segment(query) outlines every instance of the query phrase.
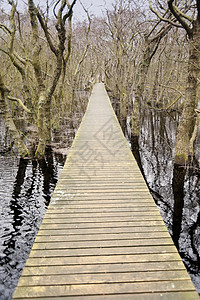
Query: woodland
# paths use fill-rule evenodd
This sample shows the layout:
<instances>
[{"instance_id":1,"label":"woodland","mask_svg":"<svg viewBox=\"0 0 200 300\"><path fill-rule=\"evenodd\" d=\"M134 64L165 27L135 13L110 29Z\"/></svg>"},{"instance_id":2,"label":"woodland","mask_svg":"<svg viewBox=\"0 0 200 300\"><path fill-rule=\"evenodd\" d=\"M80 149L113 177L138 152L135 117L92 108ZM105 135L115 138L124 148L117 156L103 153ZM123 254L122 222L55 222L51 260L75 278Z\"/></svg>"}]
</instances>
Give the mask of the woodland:
<instances>
[{"instance_id":1,"label":"woodland","mask_svg":"<svg viewBox=\"0 0 200 300\"><path fill-rule=\"evenodd\" d=\"M123 130L125 130L128 117L132 136L137 137L139 133L143 108L148 107L161 111L178 111L181 116L177 131L176 139L175 162L179 164L186 164L192 159L195 152L195 141L198 133L200 110L198 109L200 74L200 0L150 0L136 1L126 0L114 1L112 10L105 9L103 17L97 17L90 14L90 9L83 6L85 13L85 21L74 21L74 15L73 11L77 1L62 0L54 1L46 0L42 6L35 5L34 0L25 1L26 10L18 9L17 1L8 0L9 10L1 9L0 14L0 61L1 65L0 76L0 111L3 116L7 129L13 141L11 146L16 148L21 158L29 157L42 158L45 154L45 150L53 141L55 132L64 131L67 125L75 126L76 116L84 113L87 105L88 96L94 82L103 81L109 94Z\"/></svg>"},{"instance_id":2,"label":"woodland","mask_svg":"<svg viewBox=\"0 0 200 300\"><path fill-rule=\"evenodd\" d=\"M103 14L97 16L92 14L90 5L86 6L79 0L44 0L40 1L36 0L0 0L0 133L1 195L0 200L2 227L1 231L3 272L0 277L0 291L10 299L18 280L38 229L49 202L73 139L86 109L89 97L95 82L104 82L105 86L118 119L151 193L176 246L197 289L200 294L200 241L199 237L200 211L199 201L200 197L200 103L199 99L200 77L200 0L112 0L112 6L102 8ZM79 17L76 8L79 4L85 17Z\"/></svg>"}]
</instances>

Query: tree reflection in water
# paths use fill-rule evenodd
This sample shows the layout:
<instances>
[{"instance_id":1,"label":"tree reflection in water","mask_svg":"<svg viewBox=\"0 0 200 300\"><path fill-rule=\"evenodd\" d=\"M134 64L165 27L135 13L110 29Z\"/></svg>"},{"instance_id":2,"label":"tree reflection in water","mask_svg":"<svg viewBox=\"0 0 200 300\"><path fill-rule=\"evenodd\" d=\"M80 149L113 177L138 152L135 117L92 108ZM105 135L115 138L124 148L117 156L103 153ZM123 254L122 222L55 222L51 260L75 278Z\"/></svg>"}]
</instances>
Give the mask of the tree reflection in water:
<instances>
[{"instance_id":1,"label":"tree reflection in water","mask_svg":"<svg viewBox=\"0 0 200 300\"><path fill-rule=\"evenodd\" d=\"M168 229L181 256L199 293L200 293L200 160L199 151L197 147L196 156L192 164L184 168L173 164L174 153L176 133L178 117L175 112L168 114L165 112L145 109L142 115L142 126L139 138L139 151L142 168L146 181ZM195 144L199 145L200 136Z\"/></svg>"},{"instance_id":2,"label":"tree reflection in water","mask_svg":"<svg viewBox=\"0 0 200 300\"><path fill-rule=\"evenodd\" d=\"M0 273L0 300L11 299L15 287L19 278L35 237L43 218L52 193L65 160L65 157L61 155L54 155L50 148L47 151L46 159L37 161L27 160L22 159L18 160L12 156L0 156L1 170L2 168L1 181L0 207L2 207L1 216L1 221L2 225L0 231L1 244L0 249L1 272ZM10 175L8 176L9 171Z\"/></svg>"}]
</instances>

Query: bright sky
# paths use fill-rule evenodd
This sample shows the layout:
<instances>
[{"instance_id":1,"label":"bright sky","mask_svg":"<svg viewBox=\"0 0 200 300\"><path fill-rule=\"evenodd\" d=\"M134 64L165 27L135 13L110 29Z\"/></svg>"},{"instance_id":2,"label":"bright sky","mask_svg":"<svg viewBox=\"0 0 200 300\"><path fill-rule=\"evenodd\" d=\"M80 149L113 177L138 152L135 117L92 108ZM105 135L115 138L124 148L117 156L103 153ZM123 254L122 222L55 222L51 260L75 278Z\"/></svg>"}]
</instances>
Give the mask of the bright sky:
<instances>
[{"instance_id":1,"label":"bright sky","mask_svg":"<svg viewBox=\"0 0 200 300\"><path fill-rule=\"evenodd\" d=\"M89 11L90 15L93 14L93 15L102 16L103 14L104 9L107 8L109 9L112 8L112 3L116 1L114 0L81 0L81 1L85 8ZM82 20L86 18L86 15L82 7L81 8L80 0L77 0L77 2L74 8L74 16L75 20L80 19L78 20ZM7 0L0 0L0 7L5 9L7 12L10 8L10 5L9 5ZM26 7L27 0L18 0L18 8L23 9ZM36 5L39 3L39 5L45 7L46 1L47 0L34 0L34 1ZM72 0L69 1L72 2Z\"/></svg>"},{"instance_id":2,"label":"bright sky","mask_svg":"<svg viewBox=\"0 0 200 300\"><path fill-rule=\"evenodd\" d=\"M81 0L81 1L84 6L89 12L91 14L99 16L103 16L103 12L105 12L105 8L110 9L112 8L112 3L116 1L113 0ZM74 17L79 19L85 18L85 13L83 10L83 9L80 4L80 0L77 1L74 11Z\"/></svg>"}]
</instances>

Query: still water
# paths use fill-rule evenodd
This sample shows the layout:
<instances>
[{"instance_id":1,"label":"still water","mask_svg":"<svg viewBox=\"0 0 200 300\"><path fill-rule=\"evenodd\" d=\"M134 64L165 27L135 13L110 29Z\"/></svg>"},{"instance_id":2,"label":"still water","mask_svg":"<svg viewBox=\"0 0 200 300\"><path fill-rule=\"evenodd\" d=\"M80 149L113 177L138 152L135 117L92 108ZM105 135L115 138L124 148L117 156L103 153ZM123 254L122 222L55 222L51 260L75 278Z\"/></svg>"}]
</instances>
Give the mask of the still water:
<instances>
[{"instance_id":1,"label":"still water","mask_svg":"<svg viewBox=\"0 0 200 300\"><path fill-rule=\"evenodd\" d=\"M43 218L51 196L56 184L59 174L62 169L65 159L63 155L57 155L49 149L48 153L45 160L38 161L24 160L17 158L10 154L6 154L0 155L0 238L0 300L7 300L11 299L13 293L33 243L35 237Z\"/></svg>"},{"instance_id":2,"label":"still water","mask_svg":"<svg viewBox=\"0 0 200 300\"><path fill-rule=\"evenodd\" d=\"M195 156L192 163L186 168L175 166L173 162L174 156L176 132L179 117L176 112L168 114L166 112L150 110L145 109L143 113L141 130L139 138L139 147L140 161L145 179L169 231L191 277L199 293L200 293L200 151L200 129L195 148Z\"/></svg>"},{"instance_id":3,"label":"still water","mask_svg":"<svg viewBox=\"0 0 200 300\"><path fill-rule=\"evenodd\" d=\"M139 138L139 143L132 141L133 151L142 170L150 190L179 251L196 287L200 294L200 151L200 137L197 138L195 160L192 165L186 168L174 168L173 161L175 140L178 116L174 113L169 115L163 112L148 110L144 110L142 120L142 126ZM0 300L10 300L32 246L34 239L44 215L61 170L64 164L66 156L54 153L49 149L45 160L39 161L25 160L21 160L13 155L9 150L10 141L2 138L0 146L0 164L0 274ZM3 125L0 124L2 136L6 136Z\"/></svg>"}]
</instances>

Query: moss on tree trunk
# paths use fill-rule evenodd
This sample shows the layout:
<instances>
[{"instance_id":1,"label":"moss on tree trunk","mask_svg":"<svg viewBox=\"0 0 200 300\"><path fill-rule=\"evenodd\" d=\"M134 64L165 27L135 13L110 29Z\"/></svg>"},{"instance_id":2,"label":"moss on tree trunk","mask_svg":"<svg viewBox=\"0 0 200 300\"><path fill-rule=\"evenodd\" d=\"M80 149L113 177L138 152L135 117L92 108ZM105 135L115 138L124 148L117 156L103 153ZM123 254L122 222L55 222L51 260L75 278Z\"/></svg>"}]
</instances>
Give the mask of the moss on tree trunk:
<instances>
[{"instance_id":1,"label":"moss on tree trunk","mask_svg":"<svg viewBox=\"0 0 200 300\"><path fill-rule=\"evenodd\" d=\"M180 164L185 164L188 162L189 152L189 145L194 129L196 117L195 119L195 109L198 103L198 81L200 73L200 25L198 21L194 21L193 27L193 31L192 35L189 40L189 55L188 70L188 74L186 86L185 97L181 119L178 127L176 141L175 163Z\"/></svg>"},{"instance_id":2,"label":"moss on tree trunk","mask_svg":"<svg viewBox=\"0 0 200 300\"><path fill-rule=\"evenodd\" d=\"M38 109L38 124L37 122L38 128L38 135L39 141L35 155L38 157L43 157L45 153L46 144L47 140L47 128L48 128L47 124L47 120L46 103L47 99L45 91L41 91L39 96Z\"/></svg>"}]
</instances>

